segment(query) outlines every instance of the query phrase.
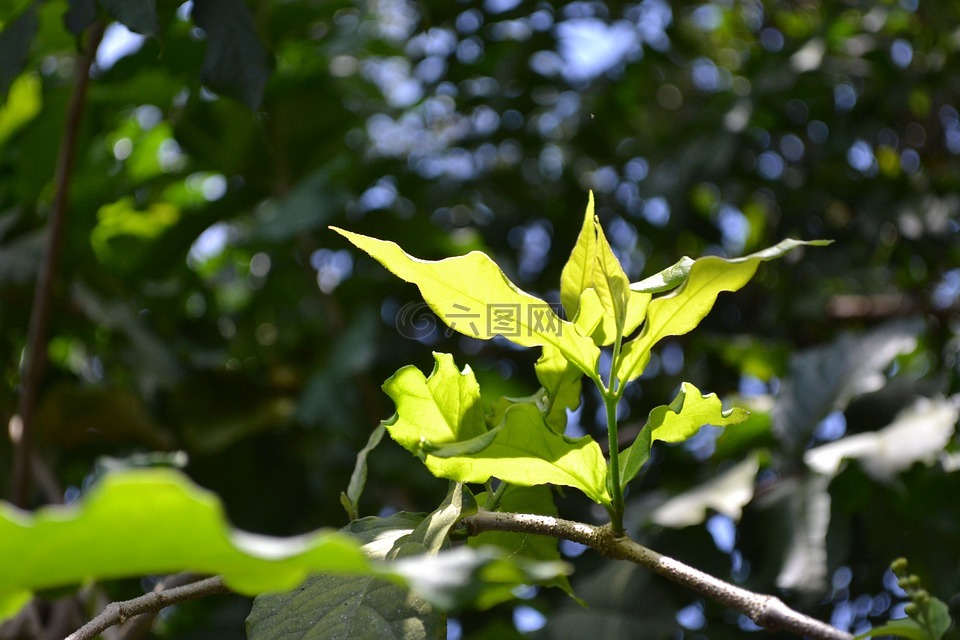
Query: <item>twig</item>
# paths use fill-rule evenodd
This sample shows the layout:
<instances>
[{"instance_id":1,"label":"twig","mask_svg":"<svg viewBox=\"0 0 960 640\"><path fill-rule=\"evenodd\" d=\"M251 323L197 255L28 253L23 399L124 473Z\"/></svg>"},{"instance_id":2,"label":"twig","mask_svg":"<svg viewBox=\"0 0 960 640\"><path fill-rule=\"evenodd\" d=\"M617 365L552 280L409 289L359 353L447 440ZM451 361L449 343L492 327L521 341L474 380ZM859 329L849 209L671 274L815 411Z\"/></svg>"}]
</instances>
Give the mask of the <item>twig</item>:
<instances>
[{"instance_id":1,"label":"twig","mask_svg":"<svg viewBox=\"0 0 960 640\"><path fill-rule=\"evenodd\" d=\"M481 510L476 514L463 519L460 524L472 535L494 530L537 534L566 539L590 546L609 558L633 562L659 575L691 589L747 616L756 624L770 630L782 630L816 640L852 640L852 635L794 610L775 597L756 593L731 584L642 546L624 535L617 535L607 526L600 527L546 516L485 511Z\"/></svg>"},{"instance_id":2,"label":"twig","mask_svg":"<svg viewBox=\"0 0 960 640\"><path fill-rule=\"evenodd\" d=\"M221 577L215 576L181 586L149 593L129 601L111 603L96 617L72 634L67 636L66 640L91 640L110 627L120 624L137 615L156 611L186 601L196 599L210 595L228 593L229 589L224 584Z\"/></svg>"},{"instance_id":3,"label":"twig","mask_svg":"<svg viewBox=\"0 0 960 640\"><path fill-rule=\"evenodd\" d=\"M104 32L104 22L98 21L90 27L85 50L77 67L54 176L54 195L49 215L46 247L33 300L22 372L22 387L18 405L19 433L14 435L14 464L11 500L20 507L28 507L31 479L32 431L41 378L46 364L47 333L50 316L54 280L57 274L64 232L69 192L80 125L85 105L91 67Z\"/></svg>"}]
</instances>

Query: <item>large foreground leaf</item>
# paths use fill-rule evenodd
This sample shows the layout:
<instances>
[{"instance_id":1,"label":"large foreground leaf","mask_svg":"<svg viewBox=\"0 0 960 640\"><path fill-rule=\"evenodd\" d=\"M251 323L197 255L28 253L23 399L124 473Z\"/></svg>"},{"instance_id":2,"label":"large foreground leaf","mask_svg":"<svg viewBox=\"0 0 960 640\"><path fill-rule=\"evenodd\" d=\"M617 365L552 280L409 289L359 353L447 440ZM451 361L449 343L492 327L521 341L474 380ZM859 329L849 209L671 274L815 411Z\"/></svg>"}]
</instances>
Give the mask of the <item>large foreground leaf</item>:
<instances>
[{"instance_id":1,"label":"large foreground leaf","mask_svg":"<svg viewBox=\"0 0 960 640\"><path fill-rule=\"evenodd\" d=\"M397 244L338 229L332 228L403 280L417 285L425 301L443 322L453 329L468 336L485 340L500 336L525 347L552 345L587 375L595 375L600 350L590 338L582 335L574 324L561 319L545 301L524 292L511 282L488 256L480 252L434 261L421 260L408 255Z\"/></svg>"},{"instance_id":2,"label":"large foreground leaf","mask_svg":"<svg viewBox=\"0 0 960 640\"><path fill-rule=\"evenodd\" d=\"M78 505L45 507L30 515L6 504L0 505L0 557L4 566L0 576L0 617L12 616L33 590L73 585L89 579L104 579L185 571L223 575L226 585L240 593L251 595L264 591L294 588L312 571L374 573L374 567L357 544L343 533L327 530L296 538L277 539L230 529L218 498L193 484L183 474L169 469L147 469L109 475L102 479Z\"/></svg>"}]
</instances>

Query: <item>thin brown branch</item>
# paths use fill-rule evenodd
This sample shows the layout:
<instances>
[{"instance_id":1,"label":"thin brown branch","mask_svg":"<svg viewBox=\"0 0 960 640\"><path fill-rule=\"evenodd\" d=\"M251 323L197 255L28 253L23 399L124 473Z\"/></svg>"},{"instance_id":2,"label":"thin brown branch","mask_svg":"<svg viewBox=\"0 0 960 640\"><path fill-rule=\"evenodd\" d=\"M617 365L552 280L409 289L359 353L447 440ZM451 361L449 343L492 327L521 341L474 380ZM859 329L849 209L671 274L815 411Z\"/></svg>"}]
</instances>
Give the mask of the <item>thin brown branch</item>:
<instances>
[{"instance_id":1,"label":"thin brown branch","mask_svg":"<svg viewBox=\"0 0 960 640\"><path fill-rule=\"evenodd\" d=\"M66 640L92 640L109 628L120 624L140 614L151 613L173 605L211 595L229 593L229 589L225 586L221 577L215 576L180 586L152 592L128 601L111 603L96 617L72 634L67 636Z\"/></svg>"},{"instance_id":2,"label":"thin brown branch","mask_svg":"<svg viewBox=\"0 0 960 640\"><path fill-rule=\"evenodd\" d=\"M14 440L14 465L11 497L14 504L27 508L30 494L32 444L34 415L42 377L46 364L47 335L52 305L53 283L57 276L78 136L86 99L91 67L104 32L104 22L98 21L89 28L86 46L77 66L75 78L56 164L54 179L54 194L49 216L46 246L34 296L22 369L22 383L18 408L17 433L10 433Z\"/></svg>"},{"instance_id":3,"label":"thin brown branch","mask_svg":"<svg viewBox=\"0 0 960 640\"><path fill-rule=\"evenodd\" d=\"M591 547L609 558L633 562L659 575L693 590L747 616L758 625L767 629L785 631L815 640L852 640L852 635L794 610L774 596L758 594L726 582L647 548L624 536L615 535L609 527L599 527L546 516L483 511L465 518L461 523L471 535L494 530L536 534L571 540Z\"/></svg>"}]
</instances>

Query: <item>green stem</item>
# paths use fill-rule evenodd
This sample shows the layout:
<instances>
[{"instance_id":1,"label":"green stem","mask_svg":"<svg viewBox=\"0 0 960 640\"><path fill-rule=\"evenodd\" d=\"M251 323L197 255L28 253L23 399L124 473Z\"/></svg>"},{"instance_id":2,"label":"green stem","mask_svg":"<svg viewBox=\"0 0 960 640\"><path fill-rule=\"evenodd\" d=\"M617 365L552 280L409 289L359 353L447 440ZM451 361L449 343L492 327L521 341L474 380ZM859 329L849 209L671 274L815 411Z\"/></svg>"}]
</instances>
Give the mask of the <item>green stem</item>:
<instances>
[{"instance_id":1,"label":"green stem","mask_svg":"<svg viewBox=\"0 0 960 640\"><path fill-rule=\"evenodd\" d=\"M488 511L496 511L499 507L503 495L508 485L508 483L501 481L495 490L492 489L492 481L486 482L487 496L483 508Z\"/></svg>"},{"instance_id":2,"label":"green stem","mask_svg":"<svg viewBox=\"0 0 960 640\"><path fill-rule=\"evenodd\" d=\"M608 384L606 390L602 390L603 399L606 411L609 449L609 466L611 485L611 526L614 534L622 534L624 530L623 525L624 502L620 479L619 444L617 418L617 409L623 390L619 388L620 382L616 375L622 339L622 328L618 323L616 339L614 343Z\"/></svg>"}]
</instances>

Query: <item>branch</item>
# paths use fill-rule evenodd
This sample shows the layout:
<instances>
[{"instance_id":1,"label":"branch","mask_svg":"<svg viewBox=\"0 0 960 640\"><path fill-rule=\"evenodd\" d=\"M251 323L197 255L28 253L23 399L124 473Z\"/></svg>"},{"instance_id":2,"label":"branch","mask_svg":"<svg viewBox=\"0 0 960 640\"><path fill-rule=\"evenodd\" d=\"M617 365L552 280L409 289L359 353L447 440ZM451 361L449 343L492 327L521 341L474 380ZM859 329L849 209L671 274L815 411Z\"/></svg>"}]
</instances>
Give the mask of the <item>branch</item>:
<instances>
[{"instance_id":1,"label":"branch","mask_svg":"<svg viewBox=\"0 0 960 640\"><path fill-rule=\"evenodd\" d=\"M109 628L122 623L135 616L156 611L186 601L196 599L210 595L228 593L229 589L224 584L221 577L215 576L180 586L153 592L127 601L111 603L97 616L75 632L68 636L65 640L92 640Z\"/></svg>"},{"instance_id":2,"label":"branch","mask_svg":"<svg viewBox=\"0 0 960 640\"><path fill-rule=\"evenodd\" d=\"M776 597L755 593L731 584L642 546L624 535L615 535L608 526L599 527L546 516L485 511L481 510L476 514L463 519L460 524L465 527L470 535L476 535L485 531L503 531L543 535L571 540L591 547L611 559L630 561L744 614L758 625L770 630L782 630L815 640L852 640L853 636L820 621L793 610Z\"/></svg>"},{"instance_id":3,"label":"branch","mask_svg":"<svg viewBox=\"0 0 960 640\"><path fill-rule=\"evenodd\" d=\"M68 198L80 125L85 105L91 67L104 32L104 23L98 20L90 29L85 50L76 69L75 82L71 96L56 164L54 180L54 195L49 215L46 247L34 296L22 369L22 383L17 416L11 422L11 436L15 446L12 491L12 503L23 508L27 507L31 480L32 435L34 416L42 376L46 362L47 334L50 316L53 285L58 269L68 203Z\"/></svg>"}]
</instances>

